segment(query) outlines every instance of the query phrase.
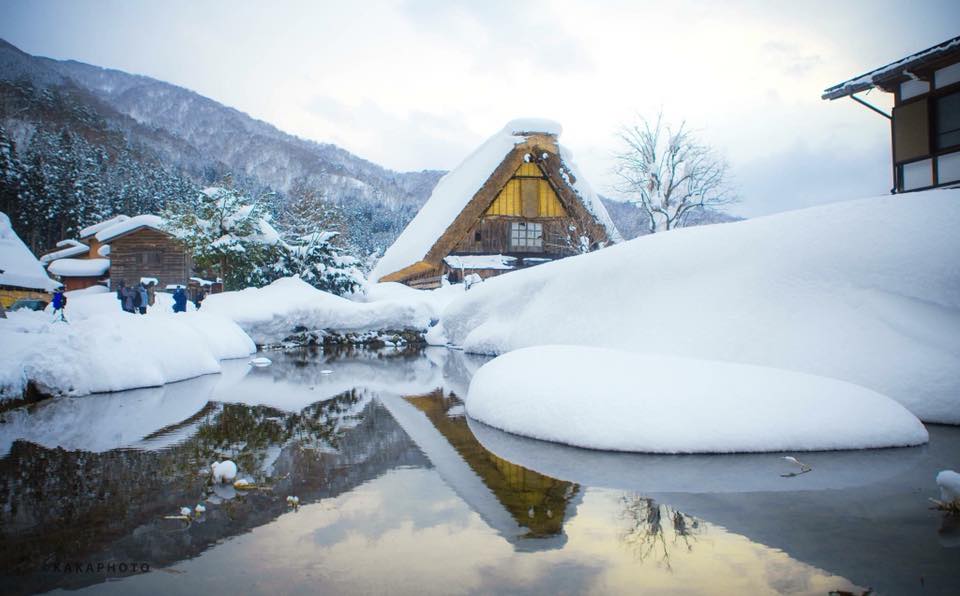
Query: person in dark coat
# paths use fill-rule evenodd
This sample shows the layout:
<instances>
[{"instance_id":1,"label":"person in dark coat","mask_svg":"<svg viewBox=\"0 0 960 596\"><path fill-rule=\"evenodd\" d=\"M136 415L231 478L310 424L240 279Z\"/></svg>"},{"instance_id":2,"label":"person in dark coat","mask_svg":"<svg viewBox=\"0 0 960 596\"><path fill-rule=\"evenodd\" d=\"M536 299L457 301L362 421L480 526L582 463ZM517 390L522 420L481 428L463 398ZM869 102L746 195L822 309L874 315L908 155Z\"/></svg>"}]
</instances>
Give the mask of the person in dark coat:
<instances>
[{"instance_id":1,"label":"person in dark coat","mask_svg":"<svg viewBox=\"0 0 960 596\"><path fill-rule=\"evenodd\" d=\"M194 302L195 308L199 310L201 306L201 304L205 297L205 293L202 288L197 290L196 294L195 294L193 302Z\"/></svg>"},{"instance_id":2,"label":"person in dark coat","mask_svg":"<svg viewBox=\"0 0 960 596\"><path fill-rule=\"evenodd\" d=\"M136 288L138 296L138 309L140 314L145 315L147 311L147 307L149 302L149 298L147 290L143 282L140 282Z\"/></svg>"},{"instance_id":3,"label":"person in dark coat","mask_svg":"<svg viewBox=\"0 0 960 596\"><path fill-rule=\"evenodd\" d=\"M187 296L183 286L178 286L173 294L174 302L173 310L175 313L186 312Z\"/></svg>"},{"instance_id":4,"label":"person in dark coat","mask_svg":"<svg viewBox=\"0 0 960 596\"><path fill-rule=\"evenodd\" d=\"M122 311L131 313L135 312L135 302L137 298L137 293L133 288L126 286L125 282L121 280L117 294L121 304Z\"/></svg>"}]
</instances>

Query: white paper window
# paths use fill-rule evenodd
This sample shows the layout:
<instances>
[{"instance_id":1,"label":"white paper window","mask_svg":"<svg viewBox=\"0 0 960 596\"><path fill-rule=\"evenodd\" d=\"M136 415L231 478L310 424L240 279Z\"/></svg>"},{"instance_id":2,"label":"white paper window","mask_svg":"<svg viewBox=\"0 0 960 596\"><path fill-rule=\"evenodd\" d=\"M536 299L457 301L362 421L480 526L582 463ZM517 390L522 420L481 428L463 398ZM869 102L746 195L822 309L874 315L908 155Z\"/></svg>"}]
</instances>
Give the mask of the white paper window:
<instances>
[{"instance_id":1,"label":"white paper window","mask_svg":"<svg viewBox=\"0 0 960 596\"><path fill-rule=\"evenodd\" d=\"M906 164L902 166L902 174L903 190L910 190L932 186L932 160L928 159L920 161Z\"/></svg>"},{"instance_id":2,"label":"white paper window","mask_svg":"<svg viewBox=\"0 0 960 596\"><path fill-rule=\"evenodd\" d=\"M900 95L901 101L927 93L930 89L930 85L928 81L910 80L900 84Z\"/></svg>"},{"instance_id":3,"label":"white paper window","mask_svg":"<svg viewBox=\"0 0 960 596\"><path fill-rule=\"evenodd\" d=\"M957 152L937 157L938 177L938 183L942 184L956 181L960 181L960 152Z\"/></svg>"},{"instance_id":4,"label":"white paper window","mask_svg":"<svg viewBox=\"0 0 960 596\"><path fill-rule=\"evenodd\" d=\"M523 251L543 251L543 245L542 224L531 222L511 222L511 248Z\"/></svg>"},{"instance_id":5,"label":"white paper window","mask_svg":"<svg viewBox=\"0 0 960 596\"><path fill-rule=\"evenodd\" d=\"M938 70L934 72L935 87L939 89L945 86L955 83L960 82L960 63L957 63Z\"/></svg>"}]
</instances>

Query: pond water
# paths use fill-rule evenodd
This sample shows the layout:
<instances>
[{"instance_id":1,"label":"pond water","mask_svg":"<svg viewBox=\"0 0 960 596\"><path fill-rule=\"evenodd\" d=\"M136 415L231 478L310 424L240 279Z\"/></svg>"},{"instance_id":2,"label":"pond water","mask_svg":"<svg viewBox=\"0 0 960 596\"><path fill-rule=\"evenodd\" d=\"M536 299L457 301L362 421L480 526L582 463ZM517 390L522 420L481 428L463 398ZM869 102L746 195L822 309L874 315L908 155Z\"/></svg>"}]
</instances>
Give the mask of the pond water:
<instances>
[{"instance_id":1,"label":"pond water","mask_svg":"<svg viewBox=\"0 0 960 596\"><path fill-rule=\"evenodd\" d=\"M156 388L52 401L0 415L0 591L7 595L73 590L119 594L276 593L650 593L825 594L831 591L943 594L960 592L960 524L929 508L937 470L960 467L960 428L930 426L931 444L908 449L796 454L814 470L801 475L778 454L711 456L657 456L587 451L515 437L466 419L461 401L472 373L486 359L433 347L422 351L269 352L272 366L252 369L245 361L227 362L223 373ZM210 485L209 463L228 456L257 487L248 491ZM189 520L165 518L202 503L207 510ZM289 506L287 496L298 496L300 508Z\"/></svg>"}]
</instances>

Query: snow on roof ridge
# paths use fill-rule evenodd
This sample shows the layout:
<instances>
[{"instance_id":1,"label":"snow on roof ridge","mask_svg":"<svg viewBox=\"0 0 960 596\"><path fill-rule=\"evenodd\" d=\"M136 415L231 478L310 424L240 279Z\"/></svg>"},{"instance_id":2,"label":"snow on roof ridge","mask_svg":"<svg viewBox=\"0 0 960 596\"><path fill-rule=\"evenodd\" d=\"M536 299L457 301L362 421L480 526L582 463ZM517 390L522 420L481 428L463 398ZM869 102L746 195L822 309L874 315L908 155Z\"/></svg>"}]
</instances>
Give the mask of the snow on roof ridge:
<instances>
[{"instance_id":1,"label":"snow on roof ridge","mask_svg":"<svg viewBox=\"0 0 960 596\"><path fill-rule=\"evenodd\" d=\"M3 271L0 275L0 286L7 286L52 291L61 285L48 277L40 262L19 237L13 229L9 217L4 213L0 211L0 267Z\"/></svg>"},{"instance_id":2,"label":"snow on roof ridge","mask_svg":"<svg viewBox=\"0 0 960 596\"><path fill-rule=\"evenodd\" d=\"M562 125L558 122L550 119L542 118L518 118L508 122L504 128L504 132L514 135L532 134L539 133L558 136L562 133Z\"/></svg>"},{"instance_id":3,"label":"snow on roof ridge","mask_svg":"<svg viewBox=\"0 0 960 596\"><path fill-rule=\"evenodd\" d=\"M144 214L128 218L116 224L101 230L96 233L96 240L100 242L106 242L114 238L127 233L141 227L147 227L162 231L163 219L159 216L151 214Z\"/></svg>"},{"instance_id":4,"label":"snow on roof ridge","mask_svg":"<svg viewBox=\"0 0 960 596\"><path fill-rule=\"evenodd\" d=\"M122 213L111 218L89 226L81 230L79 234L79 238L86 238L95 234L100 231L116 224L121 223L130 219L130 217Z\"/></svg>"},{"instance_id":5,"label":"snow on roof ridge","mask_svg":"<svg viewBox=\"0 0 960 596\"><path fill-rule=\"evenodd\" d=\"M89 246L83 243L73 239L66 239L58 242L56 245L59 249L42 255L39 259L41 263L46 264L51 262L57 259L70 257L85 253L89 251Z\"/></svg>"},{"instance_id":6,"label":"snow on roof ridge","mask_svg":"<svg viewBox=\"0 0 960 596\"><path fill-rule=\"evenodd\" d=\"M111 260L103 258L78 259L70 258L62 258L53 261L48 266L48 271L56 275L70 277L96 277L104 275L109 269Z\"/></svg>"}]
</instances>

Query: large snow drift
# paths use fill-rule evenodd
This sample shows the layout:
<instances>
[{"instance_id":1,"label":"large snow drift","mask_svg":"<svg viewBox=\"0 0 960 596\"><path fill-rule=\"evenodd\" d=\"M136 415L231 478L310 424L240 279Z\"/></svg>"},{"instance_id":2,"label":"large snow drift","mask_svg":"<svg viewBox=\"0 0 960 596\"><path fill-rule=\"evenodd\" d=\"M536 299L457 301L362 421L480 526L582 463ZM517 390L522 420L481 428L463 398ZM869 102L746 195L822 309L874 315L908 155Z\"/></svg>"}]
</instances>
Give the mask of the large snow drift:
<instances>
[{"instance_id":1,"label":"large snow drift","mask_svg":"<svg viewBox=\"0 0 960 596\"><path fill-rule=\"evenodd\" d=\"M525 436L593 449L655 453L720 453L774 451L855 449L915 445L928 441L927 431L919 420L898 403L875 392L852 384L810 375L755 366L573 346L542 346L513 351L482 366L472 378L466 403L468 415L486 424Z\"/></svg>"},{"instance_id":2,"label":"large snow drift","mask_svg":"<svg viewBox=\"0 0 960 596\"><path fill-rule=\"evenodd\" d=\"M239 291L209 295L203 302L202 311L224 316L236 322L260 345L280 342L300 329L317 330L331 330L341 332L412 329L426 329L430 324L433 310L421 300L385 300L372 303L360 303L316 289L297 277L281 278L264 288L249 288Z\"/></svg>"},{"instance_id":3,"label":"large snow drift","mask_svg":"<svg viewBox=\"0 0 960 596\"><path fill-rule=\"evenodd\" d=\"M960 190L937 190L847 202L728 224L683 229L645 237L594 252L487 280L450 304L441 319L446 339L472 352L496 354L527 346L554 344L598 346L712 360L723 360L798 371L848 381L894 398L924 421L960 424L960 233Z\"/></svg>"},{"instance_id":4,"label":"large snow drift","mask_svg":"<svg viewBox=\"0 0 960 596\"><path fill-rule=\"evenodd\" d=\"M112 299L116 310L87 316L79 309L71 310L74 300L68 302L67 313L70 323L53 322L49 312L17 311L0 320L0 401L20 398L28 382L34 382L43 392L55 395L78 395L153 386L220 371L220 359L245 357L255 350L253 342L236 324L222 317L205 313L170 314L159 309L145 316L123 313L113 295L99 294L88 299Z\"/></svg>"}]
</instances>

